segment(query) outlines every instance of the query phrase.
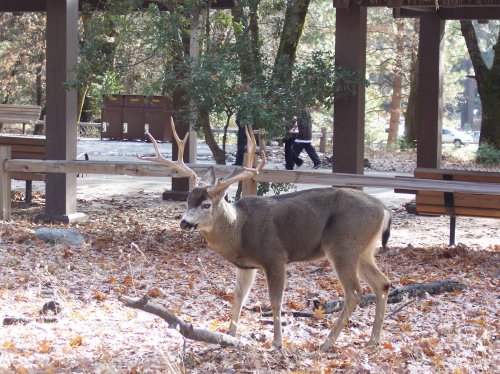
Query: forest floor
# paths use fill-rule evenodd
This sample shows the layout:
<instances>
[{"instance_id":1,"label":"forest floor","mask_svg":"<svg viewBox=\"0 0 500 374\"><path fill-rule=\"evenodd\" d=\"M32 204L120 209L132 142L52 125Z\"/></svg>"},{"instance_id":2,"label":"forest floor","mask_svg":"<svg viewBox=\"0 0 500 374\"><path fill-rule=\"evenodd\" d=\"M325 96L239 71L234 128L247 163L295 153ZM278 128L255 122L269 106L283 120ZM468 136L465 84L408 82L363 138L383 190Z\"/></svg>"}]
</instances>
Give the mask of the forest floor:
<instances>
[{"instance_id":1,"label":"forest floor","mask_svg":"<svg viewBox=\"0 0 500 374\"><path fill-rule=\"evenodd\" d=\"M448 217L414 217L401 206L392 206L393 224L389 248L377 254L378 263L395 288L417 283L451 280L465 284L464 290L422 297L389 305L379 348L374 352L363 348L369 337L374 315L373 305L355 311L334 348L328 353L319 353L318 348L329 332L330 316L317 311L312 318L292 317L292 311L312 312L313 300L326 301L343 295L330 264L325 261L290 264L284 299L284 349L273 349L271 318L262 316L261 312L270 309L264 275L259 274L242 314L237 336L243 343L237 347L224 347L186 340L158 317L123 306L118 300L119 295L140 296L147 294L160 304L194 326L220 332L227 331L233 296L234 268L212 251L198 232L187 233L179 229L178 222L186 203L159 200L158 196L139 192L102 197L95 191L78 199L79 210L88 216L86 221L65 226L78 230L85 237L85 244L79 247L62 244L48 244L35 239L35 230L46 225L32 223L34 216L43 209L43 195L37 192L33 205L13 204L13 221L0 223L0 317L5 323L0 329L0 372L27 373L167 373L324 372L399 372L412 373L451 372L455 373L498 372L500 313L500 225L498 220L460 217L457 221L457 246L448 247ZM49 301L56 301L60 308L55 315L49 310L45 316L41 311ZM17 191L14 196L19 200L23 197Z\"/></svg>"}]
</instances>

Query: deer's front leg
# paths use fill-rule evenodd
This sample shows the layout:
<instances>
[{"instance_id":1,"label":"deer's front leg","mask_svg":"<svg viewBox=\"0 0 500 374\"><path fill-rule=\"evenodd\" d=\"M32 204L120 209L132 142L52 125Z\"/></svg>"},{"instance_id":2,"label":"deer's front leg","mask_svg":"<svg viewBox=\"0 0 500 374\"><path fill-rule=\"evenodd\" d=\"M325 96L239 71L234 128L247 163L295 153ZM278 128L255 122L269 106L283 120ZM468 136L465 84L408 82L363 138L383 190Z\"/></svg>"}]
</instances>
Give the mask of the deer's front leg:
<instances>
[{"instance_id":1,"label":"deer's front leg","mask_svg":"<svg viewBox=\"0 0 500 374\"><path fill-rule=\"evenodd\" d=\"M267 280L273 317L274 333L274 345L277 349L282 347L282 336L281 313L281 307L283 294L285 285L286 265L284 264L273 264L265 269L266 276Z\"/></svg>"},{"instance_id":2,"label":"deer's front leg","mask_svg":"<svg viewBox=\"0 0 500 374\"><path fill-rule=\"evenodd\" d=\"M232 312L232 317L229 330L229 335L234 336L236 333L238 323L242 308L245 302L248 295L250 289L254 281L257 269L244 269L236 268L235 298L233 307Z\"/></svg>"}]
</instances>

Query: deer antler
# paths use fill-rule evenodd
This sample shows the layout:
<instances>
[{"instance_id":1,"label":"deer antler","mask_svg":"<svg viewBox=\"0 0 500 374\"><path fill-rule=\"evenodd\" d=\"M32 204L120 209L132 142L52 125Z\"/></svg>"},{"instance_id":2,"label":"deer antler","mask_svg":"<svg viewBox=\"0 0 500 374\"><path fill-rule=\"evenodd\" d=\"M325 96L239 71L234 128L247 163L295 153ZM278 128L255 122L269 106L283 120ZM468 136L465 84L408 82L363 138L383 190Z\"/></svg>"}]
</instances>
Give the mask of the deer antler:
<instances>
[{"instance_id":1,"label":"deer antler","mask_svg":"<svg viewBox=\"0 0 500 374\"><path fill-rule=\"evenodd\" d=\"M167 159L163 156L161 154L157 143L153 136L148 132L146 133L151 141L155 151L156 156L152 157L142 156L136 155L139 159L165 164L178 171L178 172L187 176L191 179L192 184L195 186L197 185L198 178L195 172L186 165L183 160L184 149L189 135L189 131L185 136L183 140L180 139L176 131L175 126L173 120L171 124L174 137L178 146L178 156L176 161L172 161Z\"/></svg>"},{"instance_id":2,"label":"deer antler","mask_svg":"<svg viewBox=\"0 0 500 374\"><path fill-rule=\"evenodd\" d=\"M255 153L256 146L256 142L253 130L249 131L248 127L245 126L246 135L247 139L247 156L246 164L244 167L244 171L227 179L218 181L214 186L208 189L208 194L211 198L216 195L221 191L225 189L231 185L237 182L245 180L254 178L260 171L264 167L266 160L265 152L261 150L261 160L256 169L252 167L253 163L253 156Z\"/></svg>"}]
</instances>

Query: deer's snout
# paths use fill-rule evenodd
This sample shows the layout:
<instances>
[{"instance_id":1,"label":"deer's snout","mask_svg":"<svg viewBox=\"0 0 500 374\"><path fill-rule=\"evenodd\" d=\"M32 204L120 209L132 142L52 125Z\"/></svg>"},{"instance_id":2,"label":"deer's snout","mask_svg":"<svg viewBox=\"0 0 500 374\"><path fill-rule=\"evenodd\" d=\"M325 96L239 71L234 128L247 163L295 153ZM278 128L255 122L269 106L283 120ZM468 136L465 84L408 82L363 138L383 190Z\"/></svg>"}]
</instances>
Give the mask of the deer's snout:
<instances>
[{"instance_id":1,"label":"deer's snout","mask_svg":"<svg viewBox=\"0 0 500 374\"><path fill-rule=\"evenodd\" d=\"M197 226L184 219L180 222L180 225L181 229L188 231L191 231L195 229L196 227Z\"/></svg>"}]
</instances>

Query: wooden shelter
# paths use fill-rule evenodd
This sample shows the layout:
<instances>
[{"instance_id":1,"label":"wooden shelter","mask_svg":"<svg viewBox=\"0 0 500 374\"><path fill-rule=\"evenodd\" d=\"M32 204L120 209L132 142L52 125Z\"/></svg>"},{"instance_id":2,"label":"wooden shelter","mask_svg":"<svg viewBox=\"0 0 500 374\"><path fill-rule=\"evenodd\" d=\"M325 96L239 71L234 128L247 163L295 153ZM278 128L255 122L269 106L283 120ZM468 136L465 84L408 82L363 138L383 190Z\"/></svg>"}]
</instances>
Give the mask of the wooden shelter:
<instances>
[{"instance_id":1,"label":"wooden shelter","mask_svg":"<svg viewBox=\"0 0 500 374\"><path fill-rule=\"evenodd\" d=\"M444 24L447 19L500 19L500 1L481 0L332 0L336 11L336 64L364 73L366 62L367 7L392 7L395 17L420 17L421 23L419 55L420 76L425 77L419 81L419 91L424 93L419 99L418 149L417 166L435 168L440 166L441 141L442 85L443 68L441 55L443 43ZM77 63L78 39L78 13L86 3L96 8L102 2L95 0L0 0L0 12L47 12L47 42L46 73L47 79L46 130L47 158L54 160L71 160L76 158L77 129L76 125L77 105L76 91L63 89L63 84L74 78L73 66ZM333 170L337 172L363 174L365 91L361 84L355 95L349 98L335 100L334 123ZM46 196L46 217L68 222L80 217L76 210L76 174L52 173L47 175ZM213 7L227 8L231 6L233 0L223 0L212 3ZM146 5L154 2L163 8L164 1L146 1Z\"/></svg>"},{"instance_id":2,"label":"wooden shelter","mask_svg":"<svg viewBox=\"0 0 500 374\"><path fill-rule=\"evenodd\" d=\"M477 20L500 19L500 1L496 0L332 0L336 11L336 64L359 72L363 76L366 69L366 51L367 7L385 7L392 8L394 17L420 17L419 54L419 76L426 79L419 79L418 86L419 95L417 109L418 113L417 158L417 167L439 168L441 160L441 139L442 117L443 63L442 52L445 21L450 20L470 19ZM364 87L360 85L355 96L334 101L333 171L337 172L363 174L365 94Z\"/></svg>"}]
</instances>

